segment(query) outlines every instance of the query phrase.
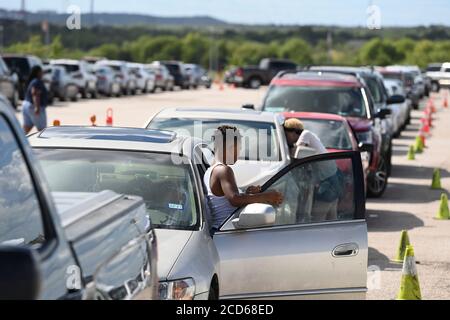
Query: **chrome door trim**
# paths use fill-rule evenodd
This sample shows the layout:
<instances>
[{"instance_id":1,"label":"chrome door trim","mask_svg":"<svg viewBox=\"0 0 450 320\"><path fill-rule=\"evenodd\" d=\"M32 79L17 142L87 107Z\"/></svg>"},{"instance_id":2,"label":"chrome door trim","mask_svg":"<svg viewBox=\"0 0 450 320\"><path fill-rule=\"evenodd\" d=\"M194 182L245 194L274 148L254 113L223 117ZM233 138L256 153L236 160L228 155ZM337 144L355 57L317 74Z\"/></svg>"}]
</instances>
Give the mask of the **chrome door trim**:
<instances>
[{"instance_id":1,"label":"chrome door trim","mask_svg":"<svg viewBox=\"0 0 450 320\"><path fill-rule=\"evenodd\" d=\"M339 289L327 289L321 290L299 291L273 292L272 293L268 292L262 293L255 293L235 295L223 296L219 299L226 300L230 300L253 299L278 298L298 296L312 296L316 295L337 294L367 293L368 289L366 288L341 288Z\"/></svg>"},{"instance_id":2,"label":"chrome door trim","mask_svg":"<svg viewBox=\"0 0 450 320\"><path fill-rule=\"evenodd\" d=\"M216 236L227 234L231 234L249 232L262 232L266 231L285 230L303 228L310 228L320 226L346 225L347 224L357 224L366 223L366 219L360 219L358 220L339 221L321 222L317 223L299 224L292 225L272 226L259 228L249 229L239 229L220 231L216 233Z\"/></svg>"}]
</instances>

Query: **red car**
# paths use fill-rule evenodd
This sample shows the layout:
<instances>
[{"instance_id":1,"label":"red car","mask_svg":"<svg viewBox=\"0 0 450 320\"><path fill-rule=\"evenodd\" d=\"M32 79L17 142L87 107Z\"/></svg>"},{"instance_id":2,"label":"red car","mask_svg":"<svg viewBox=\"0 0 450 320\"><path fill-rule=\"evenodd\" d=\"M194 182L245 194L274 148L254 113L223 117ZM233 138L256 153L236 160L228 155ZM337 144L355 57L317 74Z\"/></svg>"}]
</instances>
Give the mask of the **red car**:
<instances>
[{"instance_id":1,"label":"red car","mask_svg":"<svg viewBox=\"0 0 450 320\"><path fill-rule=\"evenodd\" d=\"M263 103L262 111L283 112L314 112L342 116L348 121L358 141L363 142L366 146L372 145L374 149L370 153L370 163L366 186L368 195L375 197L381 197L387 187L389 172L389 162L382 150L382 134L383 130L381 121L389 114L390 110L376 110L371 94L364 82L355 76L333 73L311 72L282 72L272 82ZM327 143L327 137L322 136L323 141ZM356 147L352 145L352 150Z\"/></svg>"},{"instance_id":2,"label":"red car","mask_svg":"<svg viewBox=\"0 0 450 320\"><path fill-rule=\"evenodd\" d=\"M287 119L292 118L296 118L302 121L306 129L316 134L327 149L330 152L360 151L361 155L365 180L365 184L367 187L367 179L370 167L369 162L369 152L373 152L373 145L369 144L358 143L357 138L347 119L344 118L338 115L318 113L300 112L287 112L282 115ZM346 167L349 162L339 162L338 159L337 164L340 170L345 172L352 169Z\"/></svg>"}]
</instances>

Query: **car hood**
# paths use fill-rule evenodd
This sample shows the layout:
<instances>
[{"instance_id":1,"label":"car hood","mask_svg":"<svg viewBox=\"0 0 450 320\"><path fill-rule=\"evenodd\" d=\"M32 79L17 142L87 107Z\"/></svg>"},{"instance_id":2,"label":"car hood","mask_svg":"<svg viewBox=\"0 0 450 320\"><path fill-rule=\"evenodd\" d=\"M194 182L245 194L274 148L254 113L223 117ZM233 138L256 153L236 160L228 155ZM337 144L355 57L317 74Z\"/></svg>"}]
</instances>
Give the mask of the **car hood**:
<instances>
[{"instance_id":1,"label":"car hood","mask_svg":"<svg viewBox=\"0 0 450 320\"><path fill-rule=\"evenodd\" d=\"M182 252L192 235L194 231L171 230L161 229L156 229L155 231L157 240L158 250L158 262L157 266L158 270L158 275L161 282L167 280L169 274Z\"/></svg>"},{"instance_id":2,"label":"car hood","mask_svg":"<svg viewBox=\"0 0 450 320\"><path fill-rule=\"evenodd\" d=\"M368 119L359 118L351 117L347 118L347 119L352 127L356 132L363 132L368 131L371 129L372 125L372 121Z\"/></svg>"},{"instance_id":3,"label":"car hood","mask_svg":"<svg viewBox=\"0 0 450 320\"><path fill-rule=\"evenodd\" d=\"M235 174L237 184L241 191L245 191L246 188L250 186L261 186L264 184L274 176L286 166L283 162L273 162L251 161L239 161L234 165L232 167Z\"/></svg>"}]
</instances>

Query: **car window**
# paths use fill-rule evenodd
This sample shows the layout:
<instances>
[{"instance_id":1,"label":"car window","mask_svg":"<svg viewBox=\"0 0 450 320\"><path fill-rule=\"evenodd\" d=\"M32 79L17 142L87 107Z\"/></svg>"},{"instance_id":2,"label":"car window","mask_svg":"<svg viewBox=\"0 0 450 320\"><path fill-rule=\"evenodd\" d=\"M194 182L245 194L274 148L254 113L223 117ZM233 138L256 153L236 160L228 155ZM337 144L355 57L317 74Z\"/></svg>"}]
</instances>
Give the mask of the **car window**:
<instances>
[{"instance_id":1,"label":"car window","mask_svg":"<svg viewBox=\"0 0 450 320\"><path fill-rule=\"evenodd\" d=\"M108 190L121 194L137 195L143 198L154 228L191 230L197 227L199 220L199 216L193 173L189 164L177 165L171 155L139 152L127 152L102 150L54 149L34 149L41 163L52 192L97 192Z\"/></svg>"},{"instance_id":2,"label":"car window","mask_svg":"<svg viewBox=\"0 0 450 320\"><path fill-rule=\"evenodd\" d=\"M259 161L281 161L281 157L279 145L278 135L274 124L266 122L230 120L204 119L163 118L155 118L150 124L148 128L162 130L173 131L182 136L189 136L198 138L204 141L211 142L210 148L213 148L211 140L215 130L222 125L230 125L238 128L242 136L242 145L241 152L239 156L239 160Z\"/></svg>"},{"instance_id":3,"label":"car window","mask_svg":"<svg viewBox=\"0 0 450 320\"><path fill-rule=\"evenodd\" d=\"M80 71L80 67L78 65L66 64L57 64L57 65L62 67L66 69L65 70L69 73L77 72Z\"/></svg>"},{"instance_id":4,"label":"car window","mask_svg":"<svg viewBox=\"0 0 450 320\"><path fill-rule=\"evenodd\" d=\"M360 88L346 87L327 87L293 86L272 86L269 90L264 105L264 111L282 112L286 111L305 112L315 112L337 114L342 116L367 117L365 102Z\"/></svg>"},{"instance_id":5,"label":"car window","mask_svg":"<svg viewBox=\"0 0 450 320\"><path fill-rule=\"evenodd\" d=\"M351 138L349 132L345 123L341 121L325 120L321 120L301 119L306 129L312 132L317 135L323 144L327 149L346 150L353 150Z\"/></svg>"},{"instance_id":6,"label":"car window","mask_svg":"<svg viewBox=\"0 0 450 320\"><path fill-rule=\"evenodd\" d=\"M382 90L380 86L380 85L376 79L371 77L367 77L365 80L369 89L370 93L371 93L375 103L382 103L384 98Z\"/></svg>"},{"instance_id":7,"label":"car window","mask_svg":"<svg viewBox=\"0 0 450 320\"><path fill-rule=\"evenodd\" d=\"M337 221L355 220L354 183L352 161L351 159L342 159L338 160L326 160L300 165L292 169L268 189L280 191L284 196L284 200L283 204L276 208L276 226L303 224Z\"/></svg>"},{"instance_id":8,"label":"car window","mask_svg":"<svg viewBox=\"0 0 450 320\"><path fill-rule=\"evenodd\" d=\"M44 243L45 237L40 205L34 187L31 176L20 148L9 126L3 117L0 116L0 225L0 245L26 245L39 246Z\"/></svg>"},{"instance_id":9,"label":"car window","mask_svg":"<svg viewBox=\"0 0 450 320\"><path fill-rule=\"evenodd\" d=\"M3 57L4 60L8 66L10 70L15 70L13 71L18 72L21 77L27 77L30 71L30 67L26 58L12 57Z\"/></svg>"}]
</instances>

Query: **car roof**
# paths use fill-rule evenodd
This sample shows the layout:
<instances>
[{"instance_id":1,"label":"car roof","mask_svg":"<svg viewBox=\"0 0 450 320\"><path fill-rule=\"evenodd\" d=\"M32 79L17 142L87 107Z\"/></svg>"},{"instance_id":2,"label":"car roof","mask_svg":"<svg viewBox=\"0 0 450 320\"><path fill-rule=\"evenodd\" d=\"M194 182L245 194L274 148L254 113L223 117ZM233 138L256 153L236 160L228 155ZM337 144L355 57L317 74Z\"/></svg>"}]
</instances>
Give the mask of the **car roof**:
<instances>
[{"instance_id":1,"label":"car roof","mask_svg":"<svg viewBox=\"0 0 450 320\"><path fill-rule=\"evenodd\" d=\"M55 59L50 61L50 64L64 64L75 65L79 65L80 63L80 61L71 59Z\"/></svg>"},{"instance_id":2,"label":"car roof","mask_svg":"<svg viewBox=\"0 0 450 320\"><path fill-rule=\"evenodd\" d=\"M37 148L67 148L96 149L149 152L164 153L170 153L191 156L191 150L187 149L185 145L187 140L196 140L193 138L178 136L173 132L138 128L102 127L61 126L63 127L50 127L38 133L31 135L29 139L31 146ZM195 143L202 143L197 138Z\"/></svg>"},{"instance_id":3,"label":"car roof","mask_svg":"<svg viewBox=\"0 0 450 320\"><path fill-rule=\"evenodd\" d=\"M273 123L277 117L277 115L271 112L266 112L247 109L214 108L168 108L158 113L155 118L166 118L170 117L190 119L207 119L230 120L235 120L259 122Z\"/></svg>"},{"instance_id":4,"label":"car roof","mask_svg":"<svg viewBox=\"0 0 450 320\"><path fill-rule=\"evenodd\" d=\"M337 121L346 122L347 120L343 117L339 115L323 113L305 112L285 112L283 114L286 119L291 118L309 119L320 120L324 120Z\"/></svg>"},{"instance_id":5,"label":"car roof","mask_svg":"<svg viewBox=\"0 0 450 320\"><path fill-rule=\"evenodd\" d=\"M299 72L283 72L272 81L271 85L282 86L319 86L342 87L362 87L362 83L355 76L346 74L329 72L313 71L301 71Z\"/></svg>"}]
</instances>

